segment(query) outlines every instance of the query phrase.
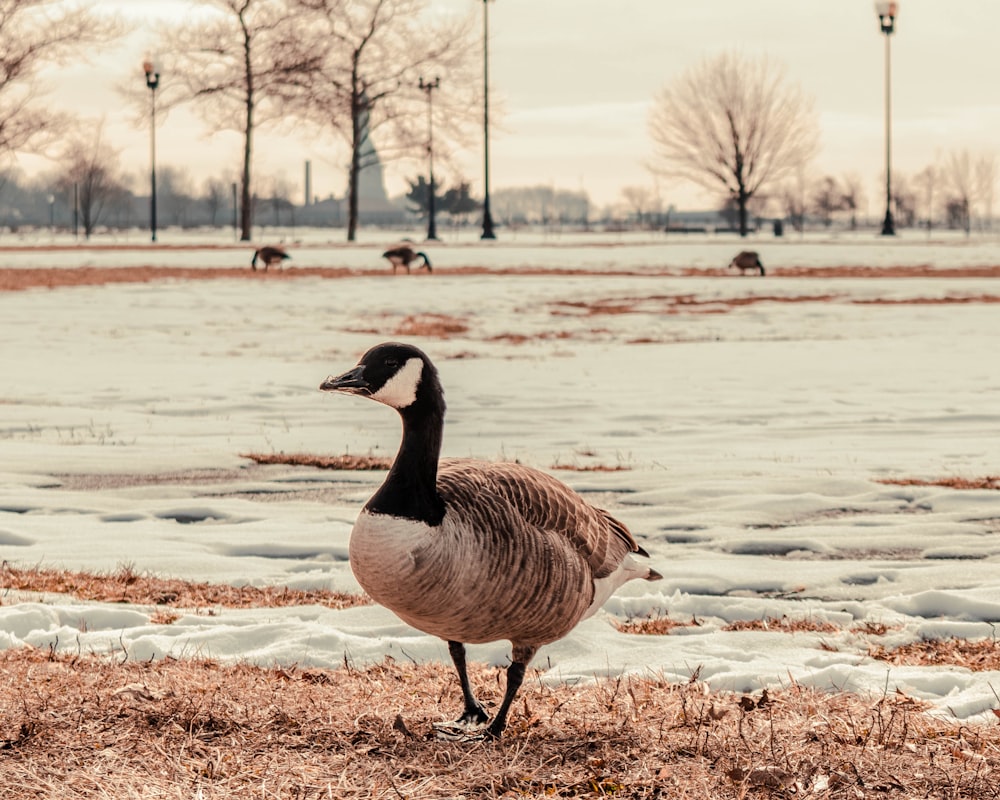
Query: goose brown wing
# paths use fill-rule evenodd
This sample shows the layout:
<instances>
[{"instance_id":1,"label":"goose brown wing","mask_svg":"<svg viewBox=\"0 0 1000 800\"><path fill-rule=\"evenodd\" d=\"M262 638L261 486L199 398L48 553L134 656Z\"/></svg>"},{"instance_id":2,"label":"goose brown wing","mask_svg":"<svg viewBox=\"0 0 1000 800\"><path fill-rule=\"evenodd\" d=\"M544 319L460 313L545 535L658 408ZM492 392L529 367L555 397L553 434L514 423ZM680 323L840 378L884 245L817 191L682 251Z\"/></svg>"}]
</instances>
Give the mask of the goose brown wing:
<instances>
[{"instance_id":1,"label":"goose brown wing","mask_svg":"<svg viewBox=\"0 0 1000 800\"><path fill-rule=\"evenodd\" d=\"M493 508L498 500L527 526L544 535L561 537L570 543L588 563L595 579L604 577L616 569L627 554L633 552L645 554L637 544L626 526L603 510L592 506L575 492L553 477L534 469L517 464L458 459L447 459L440 462L438 473L438 489L446 505L454 509L471 509L469 523L474 525L475 508ZM487 495L492 502L484 502Z\"/></svg>"}]
</instances>

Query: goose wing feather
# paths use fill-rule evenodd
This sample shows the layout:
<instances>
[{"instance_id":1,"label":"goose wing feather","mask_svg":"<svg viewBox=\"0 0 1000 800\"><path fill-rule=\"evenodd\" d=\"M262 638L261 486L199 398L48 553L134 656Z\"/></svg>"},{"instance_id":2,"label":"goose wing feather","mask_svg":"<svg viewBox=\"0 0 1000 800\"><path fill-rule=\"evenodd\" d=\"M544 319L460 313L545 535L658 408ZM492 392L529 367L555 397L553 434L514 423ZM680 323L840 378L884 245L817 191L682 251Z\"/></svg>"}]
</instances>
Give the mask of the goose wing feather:
<instances>
[{"instance_id":1,"label":"goose wing feather","mask_svg":"<svg viewBox=\"0 0 1000 800\"><path fill-rule=\"evenodd\" d=\"M451 510L474 514L474 509L495 507L496 501L506 507L527 525L544 535L558 537L569 543L588 564L594 578L602 578L615 571L628 553L646 554L637 544L626 526L605 511L591 505L570 488L548 474L520 464L487 462L462 459L442 459L438 472L438 489L445 503Z\"/></svg>"}]
</instances>

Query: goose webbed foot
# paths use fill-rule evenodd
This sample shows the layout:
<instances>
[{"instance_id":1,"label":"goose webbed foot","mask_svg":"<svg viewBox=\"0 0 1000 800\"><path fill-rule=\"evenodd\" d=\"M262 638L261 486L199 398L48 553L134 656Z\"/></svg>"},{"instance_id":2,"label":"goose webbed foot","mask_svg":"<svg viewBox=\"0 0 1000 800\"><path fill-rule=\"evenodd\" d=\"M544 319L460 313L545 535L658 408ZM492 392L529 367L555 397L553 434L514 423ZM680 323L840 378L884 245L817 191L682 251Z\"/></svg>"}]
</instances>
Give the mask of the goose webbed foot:
<instances>
[{"instance_id":1,"label":"goose webbed foot","mask_svg":"<svg viewBox=\"0 0 1000 800\"><path fill-rule=\"evenodd\" d=\"M463 722L464 717L452 722L444 722L432 723L432 727L437 738L442 740L467 742L483 740L487 738L486 729L481 722Z\"/></svg>"},{"instance_id":2,"label":"goose webbed foot","mask_svg":"<svg viewBox=\"0 0 1000 800\"><path fill-rule=\"evenodd\" d=\"M484 726L489 717L479 704L473 707L467 707L463 714L455 721L434 723L432 725L438 737L444 739L452 740L471 741L483 738Z\"/></svg>"},{"instance_id":3,"label":"goose webbed foot","mask_svg":"<svg viewBox=\"0 0 1000 800\"><path fill-rule=\"evenodd\" d=\"M467 706L464 712L453 724L459 726L469 727L482 725L489 721L489 716L479 704L472 707Z\"/></svg>"}]
</instances>

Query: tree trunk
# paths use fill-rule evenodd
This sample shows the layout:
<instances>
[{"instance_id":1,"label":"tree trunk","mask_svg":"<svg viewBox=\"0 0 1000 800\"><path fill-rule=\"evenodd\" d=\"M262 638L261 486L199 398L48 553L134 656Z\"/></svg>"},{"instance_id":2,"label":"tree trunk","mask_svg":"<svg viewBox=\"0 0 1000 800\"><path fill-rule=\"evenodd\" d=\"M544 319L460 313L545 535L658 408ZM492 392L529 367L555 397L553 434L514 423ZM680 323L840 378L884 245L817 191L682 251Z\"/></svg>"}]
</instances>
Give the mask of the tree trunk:
<instances>
[{"instance_id":1,"label":"tree trunk","mask_svg":"<svg viewBox=\"0 0 1000 800\"><path fill-rule=\"evenodd\" d=\"M741 237L746 237L748 233L748 213L747 206L749 198L748 194L741 187L737 197L738 202L739 220L739 232Z\"/></svg>"},{"instance_id":2,"label":"tree trunk","mask_svg":"<svg viewBox=\"0 0 1000 800\"><path fill-rule=\"evenodd\" d=\"M360 150L361 146L360 135L360 105L356 100L352 105L352 123L351 162L349 170L348 201L348 223L347 240L351 242L355 241L359 214L359 200L358 196L360 165Z\"/></svg>"},{"instance_id":3,"label":"tree trunk","mask_svg":"<svg viewBox=\"0 0 1000 800\"><path fill-rule=\"evenodd\" d=\"M244 23L244 64L246 81L246 105L244 139L244 149L241 181L242 185L241 210L240 218L241 226L241 241L250 242L252 237L253 206L251 202L251 178L252 138L254 122L254 76L251 58L251 50L250 39ZM239 21L243 23L242 15Z\"/></svg>"},{"instance_id":4,"label":"tree trunk","mask_svg":"<svg viewBox=\"0 0 1000 800\"><path fill-rule=\"evenodd\" d=\"M252 235L252 207L250 186L251 180L252 129L249 121L252 115L250 102L248 102L248 124L245 135L243 166L241 182L241 211L240 215L241 229L241 241L251 241Z\"/></svg>"}]
</instances>

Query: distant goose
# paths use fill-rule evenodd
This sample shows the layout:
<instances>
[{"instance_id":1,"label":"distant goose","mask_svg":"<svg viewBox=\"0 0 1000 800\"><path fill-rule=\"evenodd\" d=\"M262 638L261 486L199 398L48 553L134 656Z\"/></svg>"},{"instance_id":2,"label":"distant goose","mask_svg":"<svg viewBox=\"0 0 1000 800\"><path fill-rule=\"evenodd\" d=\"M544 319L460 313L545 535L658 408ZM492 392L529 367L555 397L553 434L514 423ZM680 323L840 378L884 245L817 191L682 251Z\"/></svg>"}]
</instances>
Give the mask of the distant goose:
<instances>
[{"instance_id":1,"label":"distant goose","mask_svg":"<svg viewBox=\"0 0 1000 800\"><path fill-rule=\"evenodd\" d=\"M414 251L410 246L400 246L386 251L382 254L392 265L394 275L400 266L404 267L409 274L412 262L419 258L423 261L416 268L426 268L428 272L432 272L432 265L427 255L423 252L419 251Z\"/></svg>"},{"instance_id":2,"label":"distant goose","mask_svg":"<svg viewBox=\"0 0 1000 800\"><path fill-rule=\"evenodd\" d=\"M481 735L499 739L527 666L540 646L564 637L578 622L596 612L619 586L632 579L657 580L663 576L633 558L648 555L635 541L626 526L549 475L523 465L463 459L439 460L446 404L436 368L422 351L404 343L382 343L365 353L355 368L321 383L320 390L360 395L397 409L403 421L402 443L385 481L360 512L351 535L349 550L351 566L364 591L412 626L446 640L461 683L465 710L455 725L464 728L487 722L489 717L474 696L467 675L464 644L510 639L513 648L504 697L493 720Z\"/></svg>"},{"instance_id":3,"label":"distant goose","mask_svg":"<svg viewBox=\"0 0 1000 800\"><path fill-rule=\"evenodd\" d=\"M758 271L761 276L765 276L765 269L756 251L741 251L732 260L729 265L730 268L734 267L739 269L742 276L747 270Z\"/></svg>"},{"instance_id":4,"label":"distant goose","mask_svg":"<svg viewBox=\"0 0 1000 800\"><path fill-rule=\"evenodd\" d=\"M275 264L280 264L283 260L291 258L284 249L274 246L265 246L255 250L251 263L252 269L256 270L258 259L262 261L264 270Z\"/></svg>"}]
</instances>

